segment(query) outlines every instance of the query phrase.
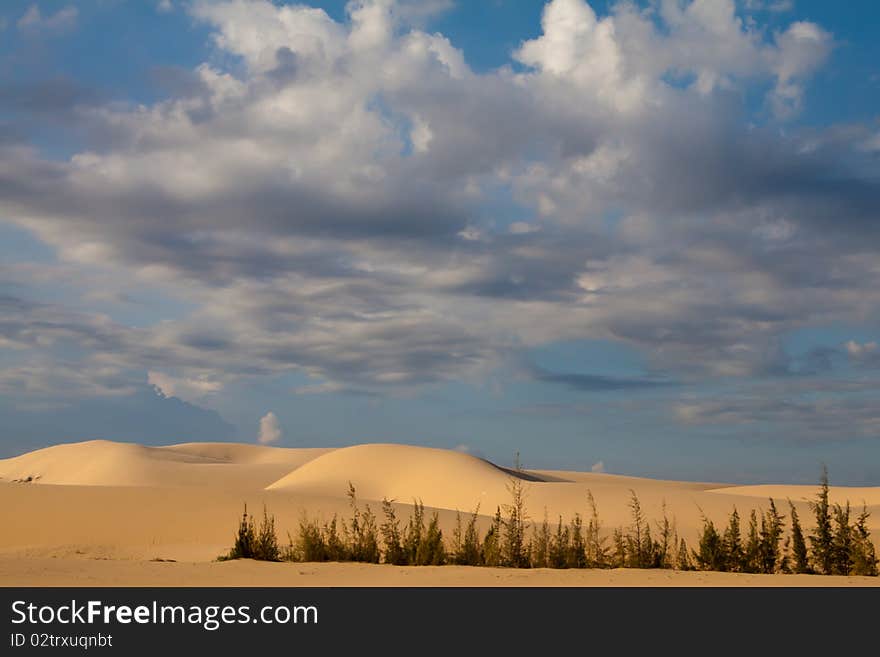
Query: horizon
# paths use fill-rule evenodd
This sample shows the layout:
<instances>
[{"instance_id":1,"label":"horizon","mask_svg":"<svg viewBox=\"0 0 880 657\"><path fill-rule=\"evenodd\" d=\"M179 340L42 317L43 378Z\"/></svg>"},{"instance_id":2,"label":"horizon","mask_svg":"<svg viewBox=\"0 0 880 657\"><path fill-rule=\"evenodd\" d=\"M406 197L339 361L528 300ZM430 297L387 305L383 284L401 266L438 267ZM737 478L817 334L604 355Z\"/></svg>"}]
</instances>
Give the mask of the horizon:
<instances>
[{"instance_id":1,"label":"horizon","mask_svg":"<svg viewBox=\"0 0 880 657\"><path fill-rule=\"evenodd\" d=\"M880 485L880 50L875 27L880 7L862 0L838 7L815 0L642 0L635 2L568 0L306 0L302 2L169 0L139 3L13 0L0 9L0 459L58 444L97 439L154 446L192 442L233 442L288 447L339 447L376 442L455 449L509 468L518 453L526 469L564 469L682 481L814 485L826 464L834 486Z\"/></svg>"}]
</instances>

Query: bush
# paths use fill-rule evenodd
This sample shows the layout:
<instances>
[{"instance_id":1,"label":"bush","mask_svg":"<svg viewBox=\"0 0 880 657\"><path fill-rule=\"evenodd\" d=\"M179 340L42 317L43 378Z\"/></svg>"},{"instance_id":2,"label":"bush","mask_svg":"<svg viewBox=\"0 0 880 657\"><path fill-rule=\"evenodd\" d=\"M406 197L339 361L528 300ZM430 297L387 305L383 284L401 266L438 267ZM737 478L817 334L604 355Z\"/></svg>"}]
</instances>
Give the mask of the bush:
<instances>
[{"instance_id":1,"label":"bush","mask_svg":"<svg viewBox=\"0 0 880 657\"><path fill-rule=\"evenodd\" d=\"M380 529L382 534L384 546L384 562L393 565L407 565L408 561L407 556L402 543L402 537L398 520L392 503L386 499L383 499L382 506L385 520Z\"/></svg>"},{"instance_id":2,"label":"bush","mask_svg":"<svg viewBox=\"0 0 880 657\"><path fill-rule=\"evenodd\" d=\"M476 524L478 519L479 504L469 518L466 526L462 531L461 514L457 512L456 527L454 534L454 545L452 553L452 562L458 565L464 565L477 566L482 565L482 548Z\"/></svg>"},{"instance_id":3,"label":"bush","mask_svg":"<svg viewBox=\"0 0 880 657\"><path fill-rule=\"evenodd\" d=\"M703 519L703 527L699 542L698 550L693 554L697 567L702 570L724 571L727 565L727 561L724 549L723 540L712 521L704 516Z\"/></svg>"},{"instance_id":4,"label":"bush","mask_svg":"<svg viewBox=\"0 0 880 657\"><path fill-rule=\"evenodd\" d=\"M245 558L269 561L279 561L281 557L281 551L279 547L275 530L274 516L270 516L264 506L263 518L259 529L256 528L254 518L248 513L246 503L244 509L235 538L234 543L228 554L220 559L225 560L241 559Z\"/></svg>"}]
</instances>

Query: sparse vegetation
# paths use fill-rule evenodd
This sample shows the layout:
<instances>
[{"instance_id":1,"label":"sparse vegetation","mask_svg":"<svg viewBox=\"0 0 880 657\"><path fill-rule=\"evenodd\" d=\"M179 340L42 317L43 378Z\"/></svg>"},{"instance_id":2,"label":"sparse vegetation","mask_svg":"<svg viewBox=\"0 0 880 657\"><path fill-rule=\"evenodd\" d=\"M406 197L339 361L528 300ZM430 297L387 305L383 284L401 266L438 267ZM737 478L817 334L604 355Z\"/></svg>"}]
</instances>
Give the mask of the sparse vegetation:
<instances>
[{"instance_id":1,"label":"sparse vegetation","mask_svg":"<svg viewBox=\"0 0 880 657\"><path fill-rule=\"evenodd\" d=\"M423 502L414 499L408 521L403 529L393 501L383 499L381 526L368 505L360 506L354 486L349 483L350 520L341 519L336 515L326 522L302 516L296 538L289 536L288 546L279 548L274 519L265 508L259 527L245 506L231 550L221 560L245 558L273 561L351 561L416 566L453 564L459 565L524 568L655 568L755 573L806 573L878 576L878 559L867 523L869 513L865 507L854 520L851 505L830 504L827 471L823 471L818 494L810 506L815 516L815 526L806 538L795 505L789 500L790 531L772 498L766 511L751 509L745 532L739 511L734 507L722 532L705 513L696 549L691 549L679 535L674 518L669 519L664 502L661 521L650 523L634 490L629 492L630 525L616 528L604 537L593 492L587 491L587 523L579 512L567 523L560 515L553 529L545 509L542 523L530 523L526 513L525 494L521 478L512 478L509 486L510 504L498 507L483 537L479 529L479 506L464 519L459 511L449 547L443 537L438 512L434 511L427 522Z\"/></svg>"}]
</instances>

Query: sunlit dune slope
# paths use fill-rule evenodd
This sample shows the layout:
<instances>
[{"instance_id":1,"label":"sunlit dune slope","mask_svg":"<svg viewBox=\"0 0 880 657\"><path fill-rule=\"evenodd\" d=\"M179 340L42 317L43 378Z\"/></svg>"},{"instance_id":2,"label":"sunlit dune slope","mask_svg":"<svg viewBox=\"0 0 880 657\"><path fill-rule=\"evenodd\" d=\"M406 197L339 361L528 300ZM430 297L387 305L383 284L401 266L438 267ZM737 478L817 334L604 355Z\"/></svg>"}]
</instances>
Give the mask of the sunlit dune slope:
<instances>
[{"instance_id":1,"label":"sunlit dune slope","mask_svg":"<svg viewBox=\"0 0 880 657\"><path fill-rule=\"evenodd\" d=\"M395 499L401 502L410 502L417 496L428 506L468 510L480 504L483 511L509 501L508 486L515 475L485 460L463 453L448 450L392 444L368 444L337 449L312 460L270 485L267 489L301 494L337 496L348 490L349 481L355 486L359 497L367 500ZM523 480L534 479L532 475L522 474Z\"/></svg>"}]
</instances>

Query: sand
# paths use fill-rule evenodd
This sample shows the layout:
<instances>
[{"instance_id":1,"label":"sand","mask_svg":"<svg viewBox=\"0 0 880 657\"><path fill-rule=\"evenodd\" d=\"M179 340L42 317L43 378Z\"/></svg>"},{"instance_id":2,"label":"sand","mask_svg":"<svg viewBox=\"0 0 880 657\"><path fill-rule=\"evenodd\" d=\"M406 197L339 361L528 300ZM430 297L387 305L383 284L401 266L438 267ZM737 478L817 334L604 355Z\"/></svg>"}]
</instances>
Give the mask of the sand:
<instances>
[{"instance_id":1,"label":"sand","mask_svg":"<svg viewBox=\"0 0 880 657\"><path fill-rule=\"evenodd\" d=\"M751 508L765 508L771 496L786 514L790 498L807 527L811 515L806 501L815 496L816 487L770 485L730 486L717 482L673 482L605 474L562 471L511 472L474 456L454 451L399 445L370 444L336 449L294 449L220 443L206 443L151 447L103 441L58 445L0 462L0 585L290 585L294 586L383 585L449 586L474 585L752 586L880 585L879 578L833 578L781 575L767 576L661 571L518 571L478 568L405 568L351 564L303 564L217 563L212 560L229 549L243 505L260 514L264 505L275 515L280 538L295 533L303 513L328 520L334 513L347 514L347 482L355 484L360 501L377 511L382 498L394 499L405 517L412 499L420 498L429 510L437 510L444 532L451 532L457 509L467 513L479 506L483 528L498 506L508 503L512 476L522 482L529 517L536 520L588 514L587 491L594 495L605 531L630 523L629 501L635 491L648 518L659 519L664 509L682 536L693 546L704 514L723 525L734 506L745 516ZM875 543L880 529L880 488L831 487L831 500L868 506Z\"/></svg>"}]
</instances>

